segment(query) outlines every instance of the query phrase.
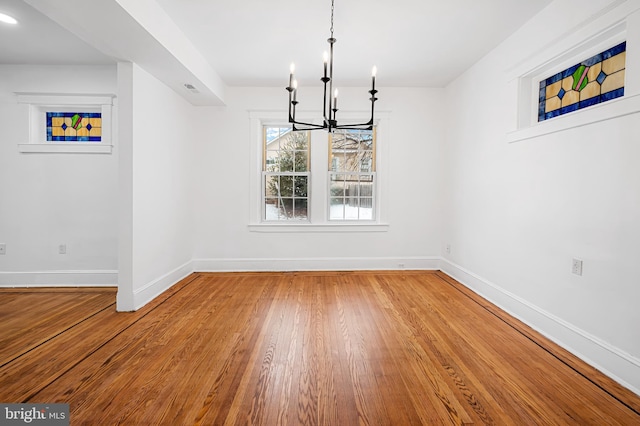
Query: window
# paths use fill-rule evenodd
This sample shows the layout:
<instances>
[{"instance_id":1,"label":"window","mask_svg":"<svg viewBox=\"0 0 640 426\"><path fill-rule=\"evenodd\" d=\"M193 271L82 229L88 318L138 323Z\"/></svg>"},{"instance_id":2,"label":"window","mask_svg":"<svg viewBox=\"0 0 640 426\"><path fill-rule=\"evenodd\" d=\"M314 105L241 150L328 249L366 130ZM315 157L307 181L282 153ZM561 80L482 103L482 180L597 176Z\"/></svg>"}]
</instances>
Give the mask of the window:
<instances>
[{"instance_id":1,"label":"window","mask_svg":"<svg viewBox=\"0 0 640 426\"><path fill-rule=\"evenodd\" d=\"M625 68L626 56L626 42L623 42L594 56L541 81L540 86L538 121L542 121L620 97L624 95Z\"/></svg>"},{"instance_id":2,"label":"window","mask_svg":"<svg viewBox=\"0 0 640 426\"><path fill-rule=\"evenodd\" d=\"M329 175L329 220L375 220L375 130L339 130L329 135L329 162L330 166Z\"/></svg>"},{"instance_id":3,"label":"window","mask_svg":"<svg viewBox=\"0 0 640 426\"><path fill-rule=\"evenodd\" d=\"M290 124L285 122L286 112L278 111L250 111L251 126L249 195L250 199L248 228L251 232L272 233L316 233L385 232L389 230L385 207L389 190L385 172L389 166L388 146L389 112L377 112L374 131L347 130L330 135L325 131L306 131L292 132ZM343 112L345 122L360 122L367 112ZM313 112L307 112L304 118L308 122L314 122Z\"/></svg>"},{"instance_id":4,"label":"window","mask_svg":"<svg viewBox=\"0 0 640 426\"><path fill-rule=\"evenodd\" d=\"M46 121L47 141L72 142L101 142L101 138L102 116L100 112L77 112L46 112Z\"/></svg>"},{"instance_id":5,"label":"window","mask_svg":"<svg viewBox=\"0 0 640 426\"><path fill-rule=\"evenodd\" d=\"M283 127L263 126L263 172L262 187L263 213L262 218L266 221L305 221L309 219L310 141L309 132L293 131L289 128Z\"/></svg>"},{"instance_id":6,"label":"window","mask_svg":"<svg viewBox=\"0 0 640 426\"><path fill-rule=\"evenodd\" d=\"M584 28L574 34L564 34L533 55L507 71L506 79L513 102L513 120L504 120L507 127L506 141L510 143L522 141L636 113L640 110L639 73L635 71L636 64L633 60L626 61L627 54L637 58L638 46L626 43L628 29L636 27L630 11L618 8L584 23Z\"/></svg>"},{"instance_id":7,"label":"window","mask_svg":"<svg viewBox=\"0 0 640 426\"><path fill-rule=\"evenodd\" d=\"M85 95L77 94L73 95L24 93L17 93L18 102L29 105L29 119L28 140L18 144L19 151L25 153L97 153L108 154L112 153L111 130L111 120L114 95Z\"/></svg>"}]
</instances>

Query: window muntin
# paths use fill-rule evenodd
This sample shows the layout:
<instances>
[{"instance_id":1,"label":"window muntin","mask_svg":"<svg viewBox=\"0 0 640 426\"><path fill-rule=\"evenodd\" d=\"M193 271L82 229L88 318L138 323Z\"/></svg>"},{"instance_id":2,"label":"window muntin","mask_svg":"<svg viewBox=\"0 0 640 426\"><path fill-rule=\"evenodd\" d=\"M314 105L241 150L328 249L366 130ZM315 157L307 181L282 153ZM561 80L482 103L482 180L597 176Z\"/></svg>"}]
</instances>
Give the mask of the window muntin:
<instances>
[{"instance_id":1,"label":"window muntin","mask_svg":"<svg viewBox=\"0 0 640 426\"><path fill-rule=\"evenodd\" d=\"M262 220L267 221L307 221L309 217L310 141L309 132L298 131L293 133L289 127L263 126L263 167L262 190L263 209Z\"/></svg>"},{"instance_id":2,"label":"window muntin","mask_svg":"<svg viewBox=\"0 0 640 426\"><path fill-rule=\"evenodd\" d=\"M376 179L375 164L375 127L374 130L357 130L351 129L334 131L329 137L329 220L375 220L375 183Z\"/></svg>"}]
</instances>

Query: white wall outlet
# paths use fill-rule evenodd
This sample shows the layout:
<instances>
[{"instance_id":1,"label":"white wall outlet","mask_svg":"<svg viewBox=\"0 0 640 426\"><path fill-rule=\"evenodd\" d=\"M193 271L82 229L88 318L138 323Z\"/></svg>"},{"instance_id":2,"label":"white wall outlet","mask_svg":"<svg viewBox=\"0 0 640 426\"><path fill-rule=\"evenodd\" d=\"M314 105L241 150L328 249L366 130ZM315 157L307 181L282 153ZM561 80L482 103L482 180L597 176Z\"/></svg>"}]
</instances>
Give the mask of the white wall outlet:
<instances>
[{"instance_id":1,"label":"white wall outlet","mask_svg":"<svg viewBox=\"0 0 640 426\"><path fill-rule=\"evenodd\" d=\"M59 254L65 254L67 253L67 249L66 244L60 244L58 249Z\"/></svg>"},{"instance_id":2,"label":"white wall outlet","mask_svg":"<svg viewBox=\"0 0 640 426\"><path fill-rule=\"evenodd\" d=\"M446 254L451 254L451 246L450 244L446 244L445 249Z\"/></svg>"},{"instance_id":3,"label":"white wall outlet","mask_svg":"<svg viewBox=\"0 0 640 426\"><path fill-rule=\"evenodd\" d=\"M579 259L575 259L575 257L572 261L572 272L573 274L581 276L582 275L583 261Z\"/></svg>"},{"instance_id":4,"label":"white wall outlet","mask_svg":"<svg viewBox=\"0 0 640 426\"><path fill-rule=\"evenodd\" d=\"M4 243L0 243L0 255L5 255L6 253L6 244Z\"/></svg>"},{"instance_id":5,"label":"white wall outlet","mask_svg":"<svg viewBox=\"0 0 640 426\"><path fill-rule=\"evenodd\" d=\"M405 264L403 263L399 263L398 266L399 269L403 269L405 268Z\"/></svg>"}]
</instances>

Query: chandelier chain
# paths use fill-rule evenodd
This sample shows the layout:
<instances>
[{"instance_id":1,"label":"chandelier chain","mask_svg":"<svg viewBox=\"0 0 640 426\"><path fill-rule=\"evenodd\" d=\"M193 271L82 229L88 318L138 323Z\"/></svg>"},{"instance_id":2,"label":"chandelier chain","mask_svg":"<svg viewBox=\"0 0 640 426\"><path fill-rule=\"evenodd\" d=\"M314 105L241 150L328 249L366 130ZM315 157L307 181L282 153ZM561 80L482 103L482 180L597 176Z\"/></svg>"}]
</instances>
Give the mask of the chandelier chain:
<instances>
[{"instance_id":1,"label":"chandelier chain","mask_svg":"<svg viewBox=\"0 0 640 426\"><path fill-rule=\"evenodd\" d=\"M331 26L330 28L331 38L333 38L334 28L334 0L332 0L331 7Z\"/></svg>"}]
</instances>

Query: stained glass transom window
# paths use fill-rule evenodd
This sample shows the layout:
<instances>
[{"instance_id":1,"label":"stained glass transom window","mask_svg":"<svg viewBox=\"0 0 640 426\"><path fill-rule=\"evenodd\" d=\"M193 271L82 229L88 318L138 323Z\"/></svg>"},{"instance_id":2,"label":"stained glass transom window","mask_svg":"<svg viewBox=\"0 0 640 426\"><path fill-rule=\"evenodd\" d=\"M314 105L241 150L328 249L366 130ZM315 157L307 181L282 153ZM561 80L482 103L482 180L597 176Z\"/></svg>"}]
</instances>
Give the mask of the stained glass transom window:
<instances>
[{"instance_id":1,"label":"stained glass transom window","mask_svg":"<svg viewBox=\"0 0 640 426\"><path fill-rule=\"evenodd\" d=\"M101 142L102 136L102 117L101 113L75 112L46 112L47 141L70 142Z\"/></svg>"},{"instance_id":2,"label":"stained glass transom window","mask_svg":"<svg viewBox=\"0 0 640 426\"><path fill-rule=\"evenodd\" d=\"M539 122L617 98L624 95L626 52L626 41L615 46L558 73L540 82L538 117Z\"/></svg>"}]
</instances>

